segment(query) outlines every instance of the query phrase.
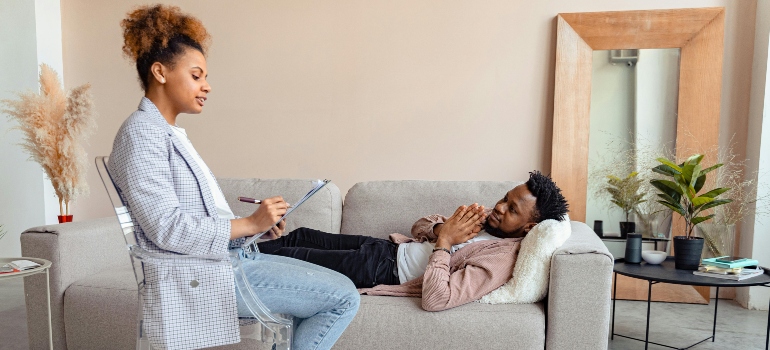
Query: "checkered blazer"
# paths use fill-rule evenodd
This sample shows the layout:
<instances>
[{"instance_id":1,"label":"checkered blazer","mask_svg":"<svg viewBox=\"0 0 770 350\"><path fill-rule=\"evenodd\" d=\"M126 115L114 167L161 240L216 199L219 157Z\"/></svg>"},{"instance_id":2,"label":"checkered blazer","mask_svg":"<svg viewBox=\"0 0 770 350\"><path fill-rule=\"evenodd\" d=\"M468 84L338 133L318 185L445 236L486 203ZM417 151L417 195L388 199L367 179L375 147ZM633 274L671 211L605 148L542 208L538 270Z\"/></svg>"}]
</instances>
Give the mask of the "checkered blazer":
<instances>
[{"instance_id":1,"label":"checkered blazer","mask_svg":"<svg viewBox=\"0 0 770 350\"><path fill-rule=\"evenodd\" d=\"M116 136L108 165L117 188L133 220L137 244L147 251L168 254L200 255L227 254L230 244L231 220L219 219L211 191L203 172L183 146L157 108L148 98L142 98L138 109L123 123ZM143 315L145 332L153 346L160 349L184 349L208 347L240 342L238 325L234 278L230 263L226 260L217 265L176 265L144 263Z\"/></svg>"}]
</instances>

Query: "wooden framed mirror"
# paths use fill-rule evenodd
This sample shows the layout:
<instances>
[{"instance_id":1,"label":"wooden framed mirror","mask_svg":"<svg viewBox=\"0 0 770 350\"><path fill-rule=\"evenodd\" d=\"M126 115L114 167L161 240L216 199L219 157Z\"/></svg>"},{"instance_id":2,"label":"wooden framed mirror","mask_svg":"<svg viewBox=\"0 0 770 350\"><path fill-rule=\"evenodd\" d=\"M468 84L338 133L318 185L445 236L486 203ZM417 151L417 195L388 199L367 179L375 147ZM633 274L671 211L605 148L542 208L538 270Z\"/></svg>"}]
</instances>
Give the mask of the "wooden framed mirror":
<instances>
[{"instance_id":1,"label":"wooden framed mirror","mask_svg":"<svg viewBox=\"0 0 770 350\"><path fill-rule=\"evenodd\" d=\"M558 14L557 19L557 35L551 175L570 203L571 220L586 221L586 213L592 80L592 65L595 50L614 50L678 48L680 54L676 127L676 155L678 159L688 155L683 153L703 152L718 147L724 32L724 8L684 9ZM699 292L708 301L708 287ZM673 233L677 233L676 219Z\"/></svg>"}]
</instances>

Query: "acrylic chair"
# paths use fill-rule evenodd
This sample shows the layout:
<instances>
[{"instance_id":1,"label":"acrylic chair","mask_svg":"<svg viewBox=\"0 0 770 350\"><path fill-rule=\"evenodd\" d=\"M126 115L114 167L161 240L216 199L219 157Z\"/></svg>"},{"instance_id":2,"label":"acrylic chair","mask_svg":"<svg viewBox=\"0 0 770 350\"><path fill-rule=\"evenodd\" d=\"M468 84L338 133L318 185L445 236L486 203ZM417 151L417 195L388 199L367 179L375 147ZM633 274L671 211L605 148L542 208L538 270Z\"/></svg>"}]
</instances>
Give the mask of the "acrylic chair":
<instances>
[{"instance_id":1,"label":"acrylic chair","mask_svg":"<svg viewBox=\"0 0 770 350\"><path fill-rule=\"evenodd\" d=\"M153 348L146 334L143 321L144 272L143 267L144 263L183 266L215 264L231 264L235 278L236 292L240 294L242 300L251 313L251 317L239 317L239 323L241 327L241 338L246 339L250 338L273 344L272 349L277 350L290 350L293 331L293 324L291 315L276 314L271 313L258 297L252 288L241 265L241 258L239 252L235 251L228 255L208 255L204 256L161 254L147 251L138 245L134 233L134 223L113 181L108 168L108 157L102 156L95 159L96 167L117 216L126 245L129 251L138 288L139 307L136 350L152 350ZM244 255L259 254L256 245L252 245Z\"/></svg>"}]
</instances>

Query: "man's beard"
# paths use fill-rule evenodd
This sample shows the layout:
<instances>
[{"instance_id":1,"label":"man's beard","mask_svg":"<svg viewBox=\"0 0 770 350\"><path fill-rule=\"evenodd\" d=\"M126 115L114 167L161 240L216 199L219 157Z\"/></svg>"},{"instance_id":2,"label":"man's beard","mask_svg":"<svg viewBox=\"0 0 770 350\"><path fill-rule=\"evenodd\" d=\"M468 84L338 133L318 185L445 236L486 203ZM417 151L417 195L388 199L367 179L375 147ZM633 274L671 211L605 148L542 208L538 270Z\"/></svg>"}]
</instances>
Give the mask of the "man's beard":
<instances>
[{"instance_id":1,"label":"man's beard","mask_svg":"<svg viewBox=\"0 0 770 350\"><path fill-rule=\"evenodd\" d=\"M484 231L488 233L493 236L501 238L509 238L513 235L504 232L498 228L495 228L491 226L490 227L489 220L488 220L484 222L483 227Z\"/></svg>"}]
</instances>

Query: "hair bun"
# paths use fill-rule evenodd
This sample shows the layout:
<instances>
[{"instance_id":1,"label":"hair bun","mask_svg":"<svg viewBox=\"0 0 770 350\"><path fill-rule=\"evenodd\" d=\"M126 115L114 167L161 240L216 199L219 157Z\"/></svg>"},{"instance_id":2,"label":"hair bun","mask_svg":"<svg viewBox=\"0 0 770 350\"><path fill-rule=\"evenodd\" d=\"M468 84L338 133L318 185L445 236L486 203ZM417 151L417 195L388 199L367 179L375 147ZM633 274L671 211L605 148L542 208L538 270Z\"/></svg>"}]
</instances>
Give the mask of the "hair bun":
<instances>
[{"instance_id":1,"label":"hair bun","mask_svg":"<svg viewBox=\"0 0 770 350\"><path fill-rule=\"evenodd\" d=\"M123 51L126 56L135 61L141 56L149 53L153 50L164 49L168 46L169 40L176 36L186 36L201 46L206 53L211 38L200 20L190 15L181 12L180 7L157 4L142 6L128 13L126 18L121 21L124 39Z\"/></svg>"}]
</instances>

